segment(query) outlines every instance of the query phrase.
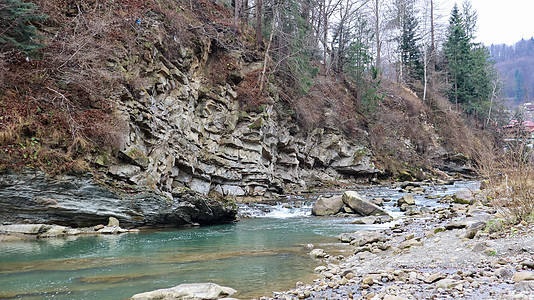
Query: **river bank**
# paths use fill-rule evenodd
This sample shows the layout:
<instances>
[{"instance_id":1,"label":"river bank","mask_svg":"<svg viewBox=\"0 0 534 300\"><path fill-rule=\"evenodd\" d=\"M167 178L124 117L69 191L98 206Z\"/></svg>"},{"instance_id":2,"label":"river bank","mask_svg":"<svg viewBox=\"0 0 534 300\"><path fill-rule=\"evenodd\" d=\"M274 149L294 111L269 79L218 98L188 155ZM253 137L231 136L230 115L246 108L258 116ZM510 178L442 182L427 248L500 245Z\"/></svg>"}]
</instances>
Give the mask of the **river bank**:
<instances>
[{"instance_id":1,"label":"river bank","mask_svg":"<svg viewBox=\"0 0 534 300\"><path fill-rule=\"evenodd\" d=\"M322 251L314 250L313 254L322 257L324 264L314 269L318 277L312 284L305 285L299 282L296 288L285 292L275 292L272 297L264 297L260 299L398 299L534 299L534 225L525 222L514 225L505 225L496 209L480 204L483 196L479 194L474 205L451 203L446 207L417 210L404 216L396 226L384 230L361 232L341 236L346 240L351 241L355 254L346 257L340 256L331 256L327 253L318 255Z\"/></svg>"}]
</instances>

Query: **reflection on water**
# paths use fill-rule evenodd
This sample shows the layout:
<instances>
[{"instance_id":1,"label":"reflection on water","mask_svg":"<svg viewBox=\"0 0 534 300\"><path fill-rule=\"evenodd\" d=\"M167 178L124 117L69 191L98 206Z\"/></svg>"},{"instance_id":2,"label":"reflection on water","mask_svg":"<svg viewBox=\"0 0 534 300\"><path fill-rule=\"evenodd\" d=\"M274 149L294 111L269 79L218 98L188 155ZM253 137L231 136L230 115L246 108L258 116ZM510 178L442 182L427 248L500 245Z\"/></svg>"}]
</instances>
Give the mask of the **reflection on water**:
<instances>
[{"instance_id":1,"label":"reflection on water","mask_svg":"<svg viewBox=\"0 0 534 300\"><path fill-rule=\"evenodd\" d=\"M322 262L309 258L305 245L310 243L326 249L341 247L336 240L340 233L378 227L350 224L351 219L310 217L310 203L304 203L298 207L283 206L246 208L264 218L246 219L234 224L189 229L145 232L137 234L77 237L20 242L0 243L0 298L49 299L124 299L136 293L174 286L183 283L213 282L239 290L238 298L250 298L269 294L273 291L293 288L296 281L310 281L314 278L313 269ZM359 192L369 197L388 197L394 199L403 195L396 190L383 188L367 188ZM424 200L421 196L418 203L428 206L439 205L433 200ZM392 201L385 204L388 211L399 214ZM452 193L455 189L443 190L435 193Z\"/></svg>"}]
</instances>

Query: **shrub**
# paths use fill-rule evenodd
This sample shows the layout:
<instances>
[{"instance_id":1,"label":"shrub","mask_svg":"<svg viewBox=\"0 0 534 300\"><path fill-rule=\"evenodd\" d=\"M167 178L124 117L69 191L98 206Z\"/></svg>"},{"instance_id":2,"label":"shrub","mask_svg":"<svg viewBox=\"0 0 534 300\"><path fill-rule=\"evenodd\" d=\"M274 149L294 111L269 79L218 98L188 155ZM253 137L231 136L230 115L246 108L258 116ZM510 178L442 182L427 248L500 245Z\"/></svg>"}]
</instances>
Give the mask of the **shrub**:
<instances>
[{"instance_id":1,"label":"shrub","mask_svg":"<svg viewBox=\"0 0 534 300\"><path fill-rule=\"evenodd\" d=\"M477 158L477 163L480 174L486 179L488 190L488 195L494 204L504 215L510 222L533 221L534 203L534 149L524 140L518 139L510 143L503 149L485 149Z\"/></svg>"}]
</instances>

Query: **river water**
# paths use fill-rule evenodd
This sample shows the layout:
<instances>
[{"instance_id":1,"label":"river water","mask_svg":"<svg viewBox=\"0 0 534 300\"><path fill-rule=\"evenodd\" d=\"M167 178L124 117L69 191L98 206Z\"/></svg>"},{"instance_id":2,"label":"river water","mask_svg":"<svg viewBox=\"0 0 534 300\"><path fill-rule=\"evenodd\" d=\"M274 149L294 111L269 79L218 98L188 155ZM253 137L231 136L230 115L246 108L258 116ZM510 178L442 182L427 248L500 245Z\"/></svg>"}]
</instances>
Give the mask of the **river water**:
<instances>
[{"instance_id":1,"label":"river water","mask_svg":"<svg viewBox=\"0 0 534 300\"><path fill-rule=\"evenodd\" d=\"M310 215L312 201L304 199L292 199L284 203L273 205L240 206L241 213L252 217L233 224L194 228L144 232L133 234L46 239L34 241L0 243L0 299L125 299L136 293L174 286L183 283L212 282L239 290L238 298L249 299L294 287L296 281L311 282L314 278L313 269L322 263L308 256L308 244L349 256L350 247L338 243L337 236L342 233L365 229L376 229L391 225L351 225L352 218L314 217ZM403 195L396 190L382 187L361 187L358 191L365 196L397 199ZM461 188L476 188L476 182L458 182L453 186L446 187L438 186L430 188L433 195L450 194ZM419 205L433 207L440 205L436 201L422 197L415 197ZM386 202L386 209L395 217L402 215L390 202Z\"/></svg>"}]
</instances>

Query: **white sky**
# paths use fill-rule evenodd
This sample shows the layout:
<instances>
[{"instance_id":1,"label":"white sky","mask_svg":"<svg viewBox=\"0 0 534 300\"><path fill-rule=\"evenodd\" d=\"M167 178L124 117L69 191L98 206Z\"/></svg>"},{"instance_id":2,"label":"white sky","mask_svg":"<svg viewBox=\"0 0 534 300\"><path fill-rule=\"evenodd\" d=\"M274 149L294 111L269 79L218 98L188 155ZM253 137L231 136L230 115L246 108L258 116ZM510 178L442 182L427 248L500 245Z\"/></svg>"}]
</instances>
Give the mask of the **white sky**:
<instances>
[{"instance_id":1,"label":"white sky","mask_svg":"<svg viewBox=\"0 0 534 300\"><path fill-rule=\"evenodd\" d=\"M534 36L534 0L470 0L474 9L477 11L478 17L477 23L478 27L476 35L478 41L483 43L487 46L494 44L500 44L504 43L510 45L514 44L523 38L528 39ZM444 8L448 6L447 17L455 2L461 7L463 0L437 0L443 3Z\"/></svg>"}]
</instances>

